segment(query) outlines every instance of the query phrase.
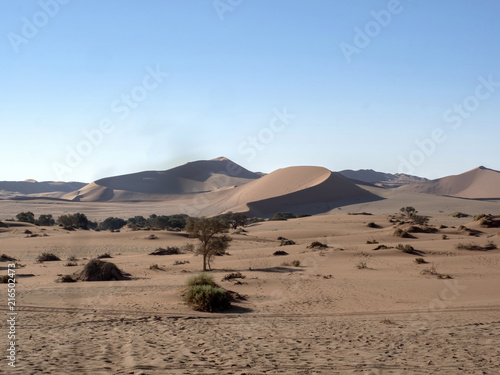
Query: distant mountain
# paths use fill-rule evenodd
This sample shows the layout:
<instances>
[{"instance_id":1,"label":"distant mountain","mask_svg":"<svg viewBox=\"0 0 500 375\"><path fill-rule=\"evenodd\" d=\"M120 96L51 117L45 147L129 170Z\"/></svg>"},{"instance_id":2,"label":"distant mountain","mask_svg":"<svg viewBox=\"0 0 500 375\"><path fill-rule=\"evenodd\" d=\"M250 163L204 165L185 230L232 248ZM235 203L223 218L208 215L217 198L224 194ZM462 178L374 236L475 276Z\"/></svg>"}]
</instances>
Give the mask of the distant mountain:
<instances>
[{"instance_id":1,"label":"distant mountain","mask_svg":"<svg viewBox=\"0 0 500 375\"><path fill-rule=\"evenodd\" d=\"M363 170L345 170L338 172L348 178L352 180L363 182L381 187L392 188L398 187L404 185L424 182L429 180L428 179L410 175L398 173L394 174L379 172L375 171L371 169L367 169Z\"/></svg>"},{"instance_id":2,"label":"distant mountain","mask_svg":"<svg viewBox=\"0 0 500 375\"><path fill-rule=\"evenodd\" d=\"M223 157L214 159L191 162L165 171L148 171L100 179L64 196L64 199L79 201L126 201L149 200L161 200L166 195L175 195L208 192L230 187L242 185L261 177L260 175L252 172Z\"/></svg>"},{"instance_id":3,"label":"distant mountain","mask_svg":"<svg viewBox=\"0 0 500 375\"><path fill-rule=\"evenodd\" d=\"M482 166L459 175L449 176L442 178L421 183L404 186L397 189L414 192L450 196L473 199L500 199L500 172Z\"/></svg>"},{"instance_id":4,"label":"distant mountain","mask_svg":"<svg viewBox=\"0 0 500 375\"><path fill-rule=\"evenodd\" d=\"M49 181L39 182L29 179L31 180L19 181L0 181L0 199L4 199L18 197L35 197L58 198L67 193L81 188L86 185L86 183L76 182L59 182Z\"/></svg>"}]
</instances>

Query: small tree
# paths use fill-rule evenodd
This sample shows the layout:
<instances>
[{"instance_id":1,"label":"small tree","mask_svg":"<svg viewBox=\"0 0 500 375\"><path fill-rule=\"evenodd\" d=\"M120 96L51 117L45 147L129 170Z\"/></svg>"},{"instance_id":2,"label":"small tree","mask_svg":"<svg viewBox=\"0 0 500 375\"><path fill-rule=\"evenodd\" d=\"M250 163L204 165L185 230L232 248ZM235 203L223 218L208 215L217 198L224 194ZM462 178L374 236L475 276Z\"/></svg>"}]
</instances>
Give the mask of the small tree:
<instances>
[{"instance_id":1,"label":"small tree","mask_svg":"<svg viewBox=\"0 0 500 375\"><path fill-rule=\"evenodd\" d=\"M230 225L232 229L237 229L238 227L239 226L243 227L246 223L247 219L246 215L242 213L233 213L231 211L221 215L220 218L225 221Z\"/></svg>"},{"instance_id":2,"label":"small tree","mask_svg":"<svg viewBox=\"0 0 500 375\"><path fill-rule=\"evenodd\" d=\"M113 217L109 217L99 224L98 228L101 230L118 230L122 228L126 223L126 221L120 218Z\"/></svg>"},{"instance_id":3,"label":"small tree","mask_svg":"<svg viewBox=\"0 0 500 375\"><path fill-rule=\"evenodd\" d=\"M55 224L55 220L54 220L52 215L51 214L47 214L47 215L41 214L36 222L37 225L44 226L52 226Z\"/></svg>"},{"instance_id":4,"label":"small tree","mask_svg":"<svg viewBox=\"0 0 500 375\"><path fill-rule=\"evenodd\" d=\"M409 206L405 207L402 207L400 210L405 217L406 215L409 219L410 218L416 215L418 211L413 207Z\"/></svg>"},{"instance_id":5,"label":"small tree","mask_svg":"<svg viewBox=\"0 0 500 375\"><path fill-rule=\"evenodd\" d=\"M232 239L225 234L228 228L228 224L223 220L215 218L193 218L189 217L186 226L186 231L199 240L200 242L199 246L195 250L197 254L201 254L203 257L203 272L211 269L211 261L215 255L223 255L228 247L230 242Z\"/></svg>"},{"instance_id":6,"label":"small tree","mask_svg":"<svg viewBox=\"0 0 500 375\"><path fill-rule=\"evenodd\" d=\"M18 214L17 213L16 217L19 222L24 222L34 224L35 222L35 217L33 213L34 212L22 212Z\"/></svg>"}]
</instances>

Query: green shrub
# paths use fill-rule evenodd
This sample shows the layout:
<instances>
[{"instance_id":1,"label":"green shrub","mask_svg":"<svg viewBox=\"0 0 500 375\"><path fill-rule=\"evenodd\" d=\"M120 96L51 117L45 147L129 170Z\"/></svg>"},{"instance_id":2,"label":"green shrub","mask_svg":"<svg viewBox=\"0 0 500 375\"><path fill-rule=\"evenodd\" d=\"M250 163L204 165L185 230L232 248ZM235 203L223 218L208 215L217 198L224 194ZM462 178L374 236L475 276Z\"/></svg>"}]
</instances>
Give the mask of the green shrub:
<instances>
[{"instance_id":1,"label":"green shrub","mask_svg":"<svg viewBox=\"0 0 500 375\"><path fill-rule=\"evenodd\" d=\"M40 226L51 226L55 225L55 221L52 215L48 214L46 215L43 214L39 216L38 220L36 220L36 224Z\"/></svg>"},{"instance_id":2,"label":"green shrub","mask_svg":"<svg viewBox=\"0 0 500 375\"><path fill-rule=\"evenodd\" d=\"M227 291L217 286L209 285L190 285L186 294L185 300L194 310L208 312L214 312L227 310L230 306L230 298Z\"/></svg>"},{"instance_id":3,"label":"green shrub","mask_svg":"<svg viewBox=\"0 0 500 375\"><path fill-rule=\"evenodd\" d=\"M296 218L296 217L293 213L287 212L281 213L283 212L279 212L269 219L269 221L284 221L284 220Z\"/></svg>"},{"instance_id":4,"label":"green shrub","mask_svg":"<svg viewBox=\"0 0 500 375\"><path fill-rule=\"evenodd\" d=\"M35 224L35 218L33 212L22 212L16 215L16 217L17 221L21 222L32 223L30 224Z\"/></svg>"}]
</instances>

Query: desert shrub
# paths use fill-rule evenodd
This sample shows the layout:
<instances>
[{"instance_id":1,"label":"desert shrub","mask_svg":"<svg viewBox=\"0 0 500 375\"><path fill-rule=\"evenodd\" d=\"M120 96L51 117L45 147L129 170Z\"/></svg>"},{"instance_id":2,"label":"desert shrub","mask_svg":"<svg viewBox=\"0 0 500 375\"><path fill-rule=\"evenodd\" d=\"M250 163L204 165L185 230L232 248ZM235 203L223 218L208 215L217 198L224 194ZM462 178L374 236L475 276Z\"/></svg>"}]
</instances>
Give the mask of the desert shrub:
<instances>
[{"instance_id":1,"label":"desert shrub","mask_svg":"<svg viewBox=\"0 0 500 375\"><path fill-rule=\"evenodd\" d=\"M91 259L84 267L84 268L76 278L83 281L103 281L120 280L124 280L128 279L127 275L122 272L116 265L110 262L105 262L101 260L97 259Z\"/></svg>"},{"instance_id":2,"label":"desert shrub","mask_svg":"<svg viewBox=\"0 0 500 375\"><path fill-rule=\"evenodd\" d=\"M298 260L294 260L291 262L292 266L296 267L300 267L301 262Z\"/></svg>"},{"instance_id":3,"label":"desert shrub","mask_svg":"<svg viewBox=\"0 0 500 375\"><path fill-rule=\"evenodd\" d=\"M491 215L486 215L479 220L480 224L481 227L490 228L495 228L500 226L500 219L496 218L496 219Z\"/></svg>"},{"instance_id":4,"label":"desert shrub","mask_svg":"<svg viewBox=\"0 0 500 375\"><path fill-rule=\"evenodd\" d=\"M69 261L74 262L78 261L77 257L73 256L71 256L66 259Z\"/></svg>"},{"instance_id":5,"label":"desert shrub","mask_svg":"<svg viewBox=\"0 0 500 375\"><path fill-rule=\"evenodd\" d=\"M402 207L400 210L401 213L405 216L409 217L409 218L414 216L417 212L415 208L411 206L406 206L408 207Z\"/></svg>"},{"instance_id":6,"label":"desert shrub","mask_svg":"<svg viewBox=\"0 0 500 375\"><path fill-rule=\"evenodd\" d=\"M181 261L177 260L172 264L174 265L178 265L189 264L190 262L189 260L185 260Z\"/></svg>"},{"instance_id":7,"label":"desert shrub","mask_svg":"<svg viewBox=\"0 0 500 375\"><path fill-rule=\"evenodd\" d=\"M396 249L400 250L405 253L410 254L415 254L416 251L415 250L412 246L407 244L408 245L398 244L396 247Z\"/></svg>"},{"instance_id":8,"label":"desert shrub","mask_svg":"<svg viewBox=\"0 0 500 375\"><path fill-rule=\"evenodd\" d=\"M473 219L475 221L477 221L485 217L487 215L483 213L484 214L479 214L474 216Z\"/></svg>"},{"instance_id":9,"label":"desert shrub","mask_svg":"<svg viewBox=\"0 0 500 375\"><path fill-rule=\"evenodd\" d=\"M295 245L296 244L293 240L287 239L282 239L280 245L281 246Z\"/></svg>"},{"instance_id":10,"label":"desert shrub","mask_svg":"<svg viewBox=\"0 0 500 375\"><path fill-rule=\"evenodd\" d=\"M231 212L228 212L218 216L218 218L226 222L228 227L230 227L235 230L236 228L244 226L247 222L247 217L245 214L241 213L234 213L230 211Z\"/></svg>"},{"instance_id":11,"label":"desert shrub","mask_svg":"<svg viewBox=\"0 0 500 375\"><path fill-rule=\"evenodd\" d=\"M52 253L44 252L37 257L37 262L40 263L48 261L59 261L61 260L59 257Z\"/></svg>"},{"instance_id":12,"label":"desert shrub","mask_svg":"<svg viewBox=\"0 0 500 375\"><path fill-rule=\"evenodd\" d=\"M126 225L127 223L128 222L120 218L114 217L107 217L103 222L99 223L98 229L103 230L108 230L115 231L120 229Z\"/></svg>"},{"instance_id":13,"label":"desert shrub","mask_svg":"<svg viewBox=\"0 0 500 375\"><path fill-rule=\"evenodd\" d=\"M217 287L218 286L214 281L212 276L205 273L200 273L200 274L192 276L187 280L187 285L188 287L197 286L201 286L205 285Z\"/></svg>"},{"instance_id":14,"label":"desert shrub","mask_svg":"<svg viewBox=\"0 0 500 375\"><path fill-rule=\"evenodd\" d=\"M400 228L397 228L393 235L397 237L404 238L411 238L411 235L406 231Z\"/></svg>"},{"instance_id":15,"label":"desert shrub","mask_svg":"<svg viewBox=\"0 0 500 375\"><path fill-rule=\"evenodd\" d=\"M194 310L208 312L214 312L227 310L230 306L230 298L227 291L217 286L209 285L193 285L188 288L185 298L186 303L191 306Z\"/></svg>"},{"instance_id":16,"label":"desert shrub","mask_svg":"<svg viewBox=\"0 0 500 375\"><path fill-rule=\"evenodd\" d=\"M364 261L360 261L356 264L356 268L359 269L368 269L367 263Z\"/></svg>"},{"instance_id":17,"label":"desert shrub","mask_svg":"<svg viewBox=\"0 0 500 375\"><path fill-rule=\"evenodd\" d=\"M179 247L174 247L168 246L167 249L161 248L159 248L149 254L150 255L171 255L182 254L182 253Z\"/></svg>"},{"instance_id":18,"label":"desert shrub","mask_svg":"<svg viewBox=\"0 0 500 375\"><path fill-rule=\"evenodd\" d=\"M159 238L154 234L151 234L146 238L150 240L155 240Z\"/></svg>"},{"instance_id":19,"label":"desert shrub","mask_svg":"<svg viewBox=\"0 0 500 375\"><path fill-rule=\"evenodd\" d=\"M65 262L64 266L69 267L77 266L79 265L75 262L70 262L70 261L66 263Z\"/></svg>"},{"instance_id":20,"label":"desert shrub","mask_svg":"<svg viewBox=\"0 0 500 375\"><path fill-rule=\"evenodd\" d=\"M485 246L481 246L474 243L460 243L456 245L456 248L460 250L478 251L482 251L491 250L497 249L497 245L493 242L492 241L488 241L488 242Z\"/></svg>"},{"instance_id":21,"label":"desert shrub","mask_svg":"<svg viewBox=\"0 0 500 375\"><path fill-rule=\"evenodd\" d=\"M455 218L463 218L468 217L471 215L461 212L455 212L449 215Z\"/></svg>"},{"instance_id":22,"label":"desert shrub","mask_svg":"<svg viewBox=\"0 0 500 375\"><path fill-rule=\"evenodd\" d=\"M43 214L39 216L40 217L36 220L36 224L40 226L51 226L55 225L55 221L52 215L50 214L44 215L46 214Z\"/></svg>"},{"instance_id":23,"label":"desert shrub","mask_svg":"<svg viewBox=\"0 0 500 375\"><path fill-rule=\"evenodd\" d=\"M5 254L2 254L0 257L0 262L12 262L17 260L18 259L9 256Z\"/></svg>"},{"instance_id":24,"label":"desert shrub","mask_svg":"<svg viewBox=\"0 0 500 375\"><path fill-rule=\"evenodd\" d=\"M4 283L6 284L10 282L8 280L11 278L7 275L1 275L0 278L0 283Z\"/></svg>"},{"instance_id":25,"label":"desert shrub","mask_svg":"<svg viewBox=\"0 0 500 375\"><path fill-rule=\"evenodd\" d=\"M30 224L35 224L35 217L33 213L34 212L22 212L17 214L16 217L17 221L21 222L32 223Z\"/></svg>"},{"instance_id":26,"label":"desert shrub","mask_svg":"<svg viewBox=\"0 0 500 375\"><path fill-rule=\"evenodd\" d=\"M376 240L367 240L366 244L377 244L380 243Z\"/></svg>"},{"instance_id":27,"label":"desert shrub","mask_svg":"<svg viewBox=\"0 0 500 375\"><path fill-rule=\"evenodd\" d=\"M238 228L234 233L235 234L240 234L248 232L246 230L242 228Z\"/></svg>"},{"instance_id":28,"label":"desert shrub","mask_svg":"<svg viewBox=\"0 0 500 375\"><path fill-rule=\"evenodd\" d=\"M370 228L379 228L381 227L374 222L370 222L366 225Z\"/></svg>"},{"instance_id":29,"label":"desert shrub","mask_svg":"<svg viewBox=\"0 0 500 375\"><path fill-rule=\"evenodd\" d=\"M425 258L416 258L415 261L415 263L420 264L424 264L429 263L423 259Z\"/></svg>"},{"instance_id":30,"label":"desert shrub","mask_svg":"<svg viewBox=\"0 0 500 375\"><path fill-rule=\"evenodd\" d=\"M443 234L442 237L443 241L444 240L450 239L449 238L447 235Z\"/></svg>"},{"instance_id":31,"label":"desert shrub","mask_svg":"<svg viewBox=\"0 0 500 375\"><path fill-rule=\"evenodd\" d=\"M97 228L97 223L89 221L85 214L80 213L76 213L71 215L62 215L58 218L56 222L66 228L72 228L88 230L89 229L93 229Z\"/></svg>"},{"instance_id":32,"label":"desert shrub","mask_svg":"<svg viewBox=\"0 0 500 375\"><path fill-rule=\"evenodd\" d=\"M279 212L269 219L269 221L284 221L290 219L296 218L296 217L293 213L287 212Z\"/></svg>"},{"instance_id":33,"label":"desert shrub","mask_svg":"<svg viewBox=\"0 0 500 375\"><path fill-rule=\"evenodd\" d=\"M100 259L109 259L113 257L108 253L104 253L104 254L99 255L95 258Z\"/></svg>"},{"instance_id":34,"label":"desert shrub","mask_svg":"<svg viewBox=\"0 0 500 375\"><path fill-rule=\"evenodd\" d=\"M252 217L254 218L248 218L246 222L246 225L258 223L266 221L265 220L265 219L257 217Z\"/></svg>"},{"instance_id":35,"label":"desert shrub","mask_svg":"<svg viewBox=\"0 0 500 375\"><path fill-rule=\"evenodd\" d=\"M227 281L235 279L244 279L247 277L238 272L234 272L236 273L231 273L224 276L222 280L223 281Z\"/></svg>"},{"instance_id":36,"label":"desert shrub","mask_svg":"<svg viewBox=\"0 0 500 375\"><path fill-rule=\"evenodd\" d=\"M285 251L279 250L277 251L276 251L272 254L275 256L283 256L290 255Z\"/></svg>"},{"instance_id":37,"label":"desert shrub","mask_svg":"<svg viewBox=\"0 0 500 375\"><path fill-rule=\"evenodd\" d=\"M165 271L165 269L157 264L152 264L154 265L150 265L149 270L152 270Z\"/></svg>"},{"instance_id":38,"label":"desert shrub","mask_svg":"<svg viewBox=\"0 0 500 375\"><path fill-rule=\"evenodd\" d=\"M452 279L452 277L450 275L446 274L442 274L438 272L434 266L432 266L430 267L425 269L421 271L421 274L424 275L430 275L435 276L439 279Z\"/></svg>"},{"instance_id":39,"label":"desert shrub","mask_svg":"<svg viewBox=\"0 0 500 375\"><path fill-rule=\"evenodd\" d=\"M425 225L428 223L429 219L429 217L420 215L414 215L412 218L413 222L419 225Z\"/></svg>"},{"instance_id":40,"label":"desert shrub","mask_svg":"<svg viewBox=\"0 0 500 375\"><path fill-rule=\"evenodd\" d=\"M380 245L375 248L372 250L375 250L388 249L389 247L385 245Z\"/></svg>"},{"instance_id":41,"label":"desert shrub","mask_svg":"<svg viewBox=\"0 0 500 375\"><path fill-rule=\"evenodd\" d=\"M71 275L64 275L59 278L58 281L64 283L70 283L77 282L76 278L75 280Z\"/></svg>"},{"instance_id":42,"label":"desert shrub","mask_svg":"<svg viewBox=\"0 0 500 375\"><path fill-rule=\"evenodd\" d=\"M357 215L368 216L372 216L372 213L364 212L349 212L348 215L352 215L357 216Z\"/></svg>"},{"instance_id":43,"label":"desert shrub","mask_svg":"<svg viewBox=\"0 0 500 375\"><path fill-rule=\"evenodd\" d=\"M407 229L408 234L409 233L437 233L438 231L438 229L434 227L425 226L425 227L416 226L412 226Z\"/></svg>"},{"instance_id":44,"label":"desert shrub","mask_svg":"<svg viewBox=\"0 0 500 375\"><path fill-rule=\"evenodd\" d=\"M328 245L325 244L318 241L314 241L306 248L317 249L323 249L328 248Z\"/></svg>"}]
</instances>

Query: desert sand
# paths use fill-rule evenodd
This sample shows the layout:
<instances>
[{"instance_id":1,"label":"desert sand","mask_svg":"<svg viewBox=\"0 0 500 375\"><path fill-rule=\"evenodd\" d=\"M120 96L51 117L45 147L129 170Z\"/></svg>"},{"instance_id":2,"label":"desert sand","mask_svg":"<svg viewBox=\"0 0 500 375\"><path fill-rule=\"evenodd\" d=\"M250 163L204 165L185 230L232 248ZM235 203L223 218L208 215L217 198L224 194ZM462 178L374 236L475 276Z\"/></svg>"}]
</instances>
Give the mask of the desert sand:
<instances>
[{"instance_id":1,"label":"desert sand","mask_svg":"<svg viewBox=\"0 0 500 375\"><path fill-rule=\"evenodd\" d=\"M500 228L483 228L470 217L451 217L452 212L500 214L499 193L496 182L498 172L481 169L450 179L455 191L424 193L415 187L390 189L351 180L321 167L288 167L264 176L244 170L239 178L218 170L228 159L220 158L204 163L184 166L164 176L161 172L148 172L97 181L70 193L61 191L58 199L0 199L0 219L10 227L0 227L1 252L18 260L16 296L17 321L16 344L17 348L16 369L1 366L0 373L35 374L377 374L500 374L500 250L472 251L457 249L458 243L474 243L482 247L491 242L500 245ZM193 216L214 215L231 210L267 216L272 212L287 211L317 215L282 221L268 221L247 225L244 232L231 230L230 254L216 258L211 275L223 287L247 297L224 313L203 313L194 311L182 301L186 280L202 270L202 259L190 253L164 256L148 255L157 248L197 243L183 232L134 230L124 227L120 232L68 230L58 226L44 227L7 221L21 211L57 215L81 212L97 222L111 216L126 218L138 215L186 213ZM110 261L132 277L121 281L60 283L58 277L78 273L89 260L105 253L112 255ZM429 218L437 233L415 233L413 238L398 238L393 235L397 228L407 229L410 225L391 222L392 217L400 217L399 208L412 205ZM37 256L44 252L55 253L62 261L36 263ZM242 272L244 279L221 281L230 272ZM312 249L308 247L314 240L329 245L325 249ZM280 246L279 236L294 240L296 245ZM396 248L397 244L413 246L414 253L406 253ZM459 228L463 225L478 232L476 237ZM273 256L276 250L285 250L289 255ZM68 266L69 257L75 257L77 265ZM7 328L3 324L1 337L7 338ZM469 194L489 199L466 199ZM8 261L0 264L5 275ZM415 258L423 258L426 264L417 264ZM434 270L434 274L425 274L424 270ZM373 221L378 227L367 226Z\"/></svg>"},{"instance_id":2,"label":"desert sand","mask_svg":"<svg viewBox=\"0 0 500 375\"><path fill-rule=\"evenodd\" d=\"M181 296L185 279L201 270L201 258L191 254L152 256L147 254L158 247L177 246L196 241L176 232L155 231L156 240L147 239L152 232L125 229L120 232L67 231L59 227L37 227L28 224L1 229L2 252L20 259L19 273L35 276L20 278L17 286L18 330L18 366L13 373L92 374L280 374L439 374L495 374L500 372L499 337L500 331L499 250L477 252L455 249L457 243L473 241L484 246L488 240L500 243L498 229L482 229L469 218L433 217L430 223L450 226L434 234L417 234L415 239L396 238L388 215L366 215L329 214L284 221L258 223L246 227L246 233L231 235L234 239L227 256L217 257L211 274L221 286L247 296L247 301L238 302L228 313L214 314L194 312L184 304ZM76 273L89 259L105 252L111 253L113 263L132 275L132 280L100 282L55 283L59 275ZM367 244L368 239L391 247L401 242L421 251L428 264L415 264L415 256L396 249L373 250L378 244ZM63 261L35 263L36 256L45 251L56 253ZM422 270L431 266L453 278L445 280L421 274ZM224 275L237 270L247 277L240 284L221 280ZM457 228L461 224L482 230L481 236L472 238ZM279 247L278 235L293 239L297 245ZM328 249L316 250L306 248L313 240L328 244ZM76 267L64 266L70 255L78 258ZM278 249L287 251L289 255L280 257L271 255ZM26 238L26 228L41 237ZM371 220L382 227L377 229L366 227ZM288 265L293 260L301 261L299 268ZM368 269L357 269L359 262L365 262ZM156 263L164 270L148 269ZM174 265L174 261L190 261L182 265Z\"/></svg>"}]
</instances>

